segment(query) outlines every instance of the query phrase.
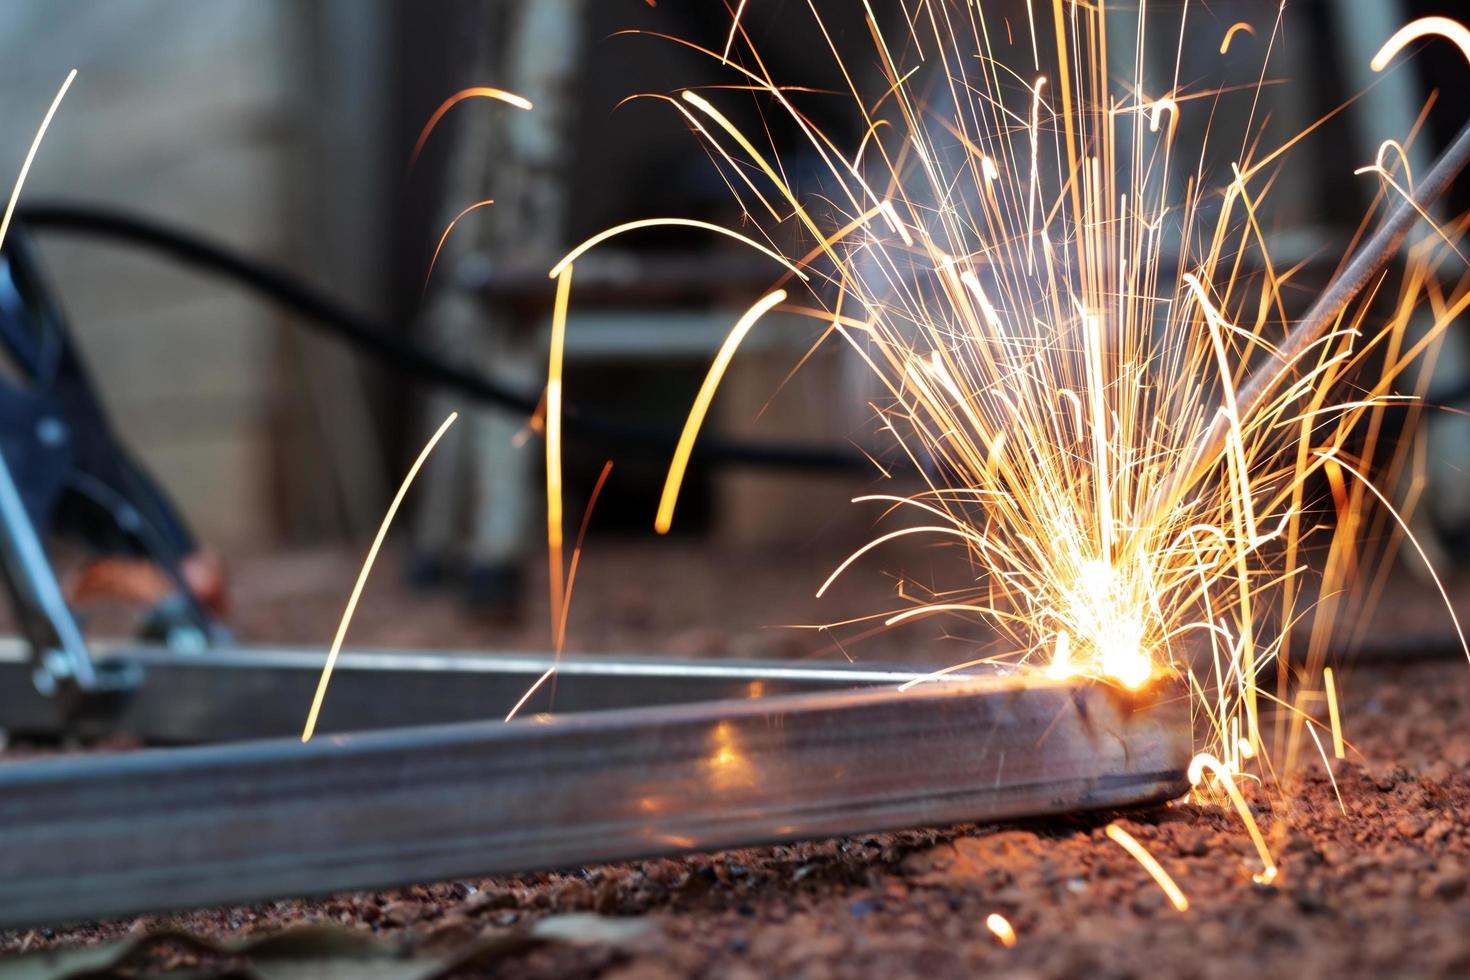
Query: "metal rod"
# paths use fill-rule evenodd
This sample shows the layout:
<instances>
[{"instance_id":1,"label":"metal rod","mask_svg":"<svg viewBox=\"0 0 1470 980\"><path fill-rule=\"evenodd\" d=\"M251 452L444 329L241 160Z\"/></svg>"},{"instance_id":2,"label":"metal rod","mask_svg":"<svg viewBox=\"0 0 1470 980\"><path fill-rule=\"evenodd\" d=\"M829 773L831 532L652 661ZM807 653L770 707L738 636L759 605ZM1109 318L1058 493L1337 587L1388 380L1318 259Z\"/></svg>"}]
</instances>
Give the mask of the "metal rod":
<instances>
[{"instance_id":1,"label":"metal rod","mask_svg":"<svg viewBox=\"0 0 1470 980\"><path fill-rule=\"evenodd\" d=\"M1384 222L1357 252L1280 344L1280 357L1258 368L1239 389L1236 396L1239 417L1243 422L1253 416L1293 370L1296 361L1319 339L1353 299L1385 268L1416 222L1449 189L1470 160L1470 124L1466 125L1407 199L1400 201ZM1175 506L1181 497L1219 458L1229 431L1229 420L1222 411L1213 419L1207 433L1185 465L1146 502L1142 523L1146 525Z\"/></svg>"},{"instance_id":2,"label":"metal rod","mask_svg":"<svg viewBox=\"0 0 1470 980\"><path fill-rule=\"evenodd\" d=\"M829 665L795 661L692 661L652 657L567 656L557 659L548 654L375 650L347 650L339 658L318 728L323 734L501 718L551 666L557 665L555 680L542 686L521 710L522 716L554 710L557 714L882 686L895 687L925 675L911 667ZM111 671L122 665L143 678L132 688L73 707L39 695L29 681L29 653L20 642L0 640L0 730L31 737L129 735L150 743L174 744L298 736L326 655L320 650L243 647L187 653L159 647L93 643L99 669Z\"/></svg>"},{"instance_id":3,"label":"metal rod","mask_svg":"<svg viewBox=\"0 0 1470 980\"><path fill-rule=\"evenodd\" d=\"M289 739L0 765L0 928L620 860L683 851L1149 803L1181 794L1191 750L1188 700L1177 683L1130 693L1091 683L1009 677L889 690L818 694L325 737L304 745Z\"/></svg>"},{"instance_id":4,"label":"metal rod","mask_svg":"<svg viewBox=\"0 0 1470 980\"><path fill-rule=\"evenodd\" d=\"M0 451L0 572L9 588L13 609L30 643L32 669L27 684L47 696L53 696L67 683L86 691L97 686L97 680L85 641L73 616L5 457Z\"/></svg>"}]
</instances>

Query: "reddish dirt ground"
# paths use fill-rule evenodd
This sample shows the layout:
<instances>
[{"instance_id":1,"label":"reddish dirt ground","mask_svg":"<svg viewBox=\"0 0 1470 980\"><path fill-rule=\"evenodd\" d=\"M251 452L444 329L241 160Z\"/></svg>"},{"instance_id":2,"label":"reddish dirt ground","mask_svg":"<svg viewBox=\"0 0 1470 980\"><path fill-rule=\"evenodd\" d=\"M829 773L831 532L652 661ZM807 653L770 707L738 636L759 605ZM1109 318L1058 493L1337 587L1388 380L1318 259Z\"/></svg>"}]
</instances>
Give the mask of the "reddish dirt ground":
<instances>
[{"instance_id":1,"label":"reddish dirt ground","mask_svg":"<svg viewBox=\"0 0 1470 980\"><path fill-rule=\"evenodd\" d=\"M487 975L519 977L856 977L997 975L1021 977L1470 976L1470 669L1462 659L1360 664L1342 678L1349 759L1334 768L1343 806L1313 749L1290 793L1250 793L1282 871L1271 887L1253 883L1254 850L1233 810L1183 802L1144 811L1013 825L930 829L509 878L439 883L391 891L72 927L0 933L0 951L79 946L170 924L219 939L257 933L304 921L323 921L409 943L428 953L564 912L587 911L646 923L642 935L614 943L540 946L506 956ZM573 646L611 650L660 648L690 655L816 656L829 641L817 634L763 631L762 622L816 621L790 574L753 577L770 556L732 557L720 564L719 579L752 583L744 590L698 589L690 602L661 601L681 581L687 591L695 547L665 546L634 587L610 572L647 556L624 547L602 579L589 572L582 611L574 616ZM328 557L239 568L242 638L322 642L351 575L350 558ZM352 637L358 643L534 645L539 623L491 628L459 614L447 600L414 600L385 577ZM1177 912L1141 866L1102 832L1114 817L1158 858L1189 897L1189 911ZM1019 938L1012 949L1001 945L985 924L992 912L1007 917ZM881 598L876 592L849 596L855 609ZM877 642L882 657L902 650L891 637Z\"/></svg>"}]
</instances>

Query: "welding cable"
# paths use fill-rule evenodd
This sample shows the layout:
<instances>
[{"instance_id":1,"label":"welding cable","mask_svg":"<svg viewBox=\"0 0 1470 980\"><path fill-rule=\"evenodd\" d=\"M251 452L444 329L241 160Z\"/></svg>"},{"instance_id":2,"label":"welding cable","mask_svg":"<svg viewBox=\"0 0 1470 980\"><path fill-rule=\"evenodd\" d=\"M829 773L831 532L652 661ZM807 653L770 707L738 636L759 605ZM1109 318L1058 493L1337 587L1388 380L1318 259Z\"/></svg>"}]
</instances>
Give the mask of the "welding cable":
<instances>
[{"instance_id":1,"label":"welding cable","mask_svg":"<svg viewBox=\"0 0 1470 980\"><path fill-rule=\"evenodd\" d=\"M305 322L429 386L453 389L475 401L528 416L538 411L539 395L514 390L477 371L450 362L421 345L345 308L303 280L184 229L104 205L64 202L21 204L16 217L23 226L37 231L88 236L142 247L200 271L227 278L300 314ZM702 463L815 472L873 472L872 463L862 454L844 447L813 446L795 443L726 440L704 437L695 449L694 458ZM598 439L615 447L663 456L671 455L679 437L676 431L643 427L608 419L568 413L564 430L573 437Z\"/></svg>"},{"instance_id":2,"label":"welding cable","mask_svg":"<svg viewBox=\"0 0 1470 980\"><path fill-rule=\"evenodd\" d=\"M476 401L530 417L538 408L539 396L516 391L483 374L447 361L437 354L349 310L304 281L193 232L106 205L49 201L20 205L16 217L26 228L53 233L81 235L138 245L192 267L228 279L297 312L310 325L429 385L453 389ZM816 472L872 472L872 464L862 454L843 448L784 443L739 441L708 437L695 446L694 459L704 463ZM679 433L569 413L565 419L566 433L574 437L603 439L615 446L644 453L667 456L673 452ZM1416 407L1450 407L1470 401L1470 382L1464 382ZM1417 406L1404 404L1400 412Z\"/></svg>"}]
</instances>

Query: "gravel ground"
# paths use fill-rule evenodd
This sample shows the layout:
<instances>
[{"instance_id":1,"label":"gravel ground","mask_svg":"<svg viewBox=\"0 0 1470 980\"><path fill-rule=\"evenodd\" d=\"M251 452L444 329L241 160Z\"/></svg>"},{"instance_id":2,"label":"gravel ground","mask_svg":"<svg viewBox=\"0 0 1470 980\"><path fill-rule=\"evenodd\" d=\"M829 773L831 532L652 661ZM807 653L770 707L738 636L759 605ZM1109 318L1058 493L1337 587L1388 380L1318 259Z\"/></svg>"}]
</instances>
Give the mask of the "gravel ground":
<instances>
[{"instance_id":1,"label":"gravel ground","mask_svg":"<svg viewBox=\"0 0 1470 980\"><path fill-rule=\"evenodd\" d=\"M487 975L514 977L1013 976L1470 976L1470 770L1470 666L1449 659L1360 665L1342 678L1349 760L1335 767L1338 794L1314 755L1288 792L1249 793L1283 870L1272 887L1253 883L1254 852L1233 811L1186 801L1150 810L1017 825L933 829L499 879L437 883L394 891L0 935L0 951L79 946L171 925L217 939L257 934L302 921L326 922L408 943L426 955L562 913L589 912L643 922L642 933L615 941L544 945L508 953ZM830 656L830 637L761 630L760 609L777 613L763 621L814 622L790 574L752 578L771 556L734 556L720 563L720 580L750 582L749 590L693 589L701 597L675 605L660 599L679 583L688 591L697 548L674 545L652 562L637 548L625 548L584 580L583 610L573 618L574 647L651 650L658 635L682 654ZM236 573L246 639L320 642L352 571L345 555L241 565ZM447 600L414 600L385 577L353 637L358 642L532 644L539 624L488 626L460 613ZM1102 832L1115 817L1163 863L1190 899L1188 912L1177 912L1139 864ZM992 912L1012 922L1018 941L1008 949L986 926ZM614 572L619 566L645 568L636 586ZM876 641L881 656L904 649L891 637ZM876 592L849 595L855 609L882 597Z\"/></svg>"}]
</instances>

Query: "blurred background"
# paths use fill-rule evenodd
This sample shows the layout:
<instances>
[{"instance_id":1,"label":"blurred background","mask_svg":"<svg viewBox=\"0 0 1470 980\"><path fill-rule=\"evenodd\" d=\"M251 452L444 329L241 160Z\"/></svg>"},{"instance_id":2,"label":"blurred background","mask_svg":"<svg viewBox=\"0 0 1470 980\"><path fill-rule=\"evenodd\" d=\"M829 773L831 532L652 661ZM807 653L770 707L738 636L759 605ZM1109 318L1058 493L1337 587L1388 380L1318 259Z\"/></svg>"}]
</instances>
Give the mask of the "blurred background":
<instances>
[{"instance_id":1,"label":"blurred background","mask_svg":"<svg viewBox=\"0 0 1470 980\"><path fill-rule=\"evenodd\" d=\"M704 0L206 0L8 0L0 6L0 173L14 173L65 70L80 69L27 183L26 200L78 200L117 206L198 232L304 280L353 311L524 393L540 390L552 288L544 272L570 245L620 220L673 214L739 225L740 212L694 135L664 101L625 98L728 80L706 56L666 40L620 33L641 29L722 47L731 11ZM231 572L232 624L242 637L322 642L330 634L362 553L410 459L451 408L468 413L423 473L361 615L377 642L546 644L540 442L524 414L483 409L456 392L432 390L230 284L114 243L39 234L44 261L119 432ZM875 516L845 503L874 482L871 470L696 463L685 485L672 540L654 540L650 526L667 459L603 438L567 443L568 526L573 531L605 459L617 461L595 515L570 638L574 647L654 646L673 652L814 656L834 651L832 636L765 627L831 622L888 608L899 576L925 576L932 551L895 552L824 604L810 594ZM1277 262L1336 261L1374 189L1351 175L1386 138L1404 136L1434 87L1441 90L1411 157L1419 169L1469 115L1458 53L1442 43L1380 78L1366 68L1373 51L1404 21L1454 4L1383 0L1371 3L1302 2L1289 5L1271 75L1292 81L1271 92L1270 131L1293 132L1358 92L1359 102L1303 145L1273 231ZM769 263L696 233L631 235L579 263L567 352L568 413L675 432L726 329L773 278ZM829 344L787 378L820 332L811 322L776 315L760 325L734 361L705 431L854 456L875 441L862 371ZM774 77L814 88L840 85L804 3L751 0L743 22ZM1434 419L1426 529L1452 565L1470 529L1470 434L1461 415ZM470 85L497 85L532 99L534 114L475 99L456 107L409 165L419 129L447 96ZM861 3L820 3L830 33L851 51L869 51ZM1217 3L1191 7L1189 17L1257 22L1263 43L1275 3ZM1458 392L1469 354L1452 332L1435 386ZM721 102L743 126L760 127L760 100L733 93ZM463 208L486 197L497 203L464 216L425 282L439 233ZM818 166L795 140L781 154L794 184ZM860 138L850 112L819 120L840 145ZM935 623L886 643L964 641ZM904 22L899 3L873 3L896 33ZM1202 30L1199 57L1215 63L1218 31ZM860 86L880 78L872 58L857 59ZM1025 0L993 5L1022 25ZM1258 66L1261 51L1243 43L1231 55ZM1166 24L1185 8L1151 5Z\"/></svg>"}]
</instances>

